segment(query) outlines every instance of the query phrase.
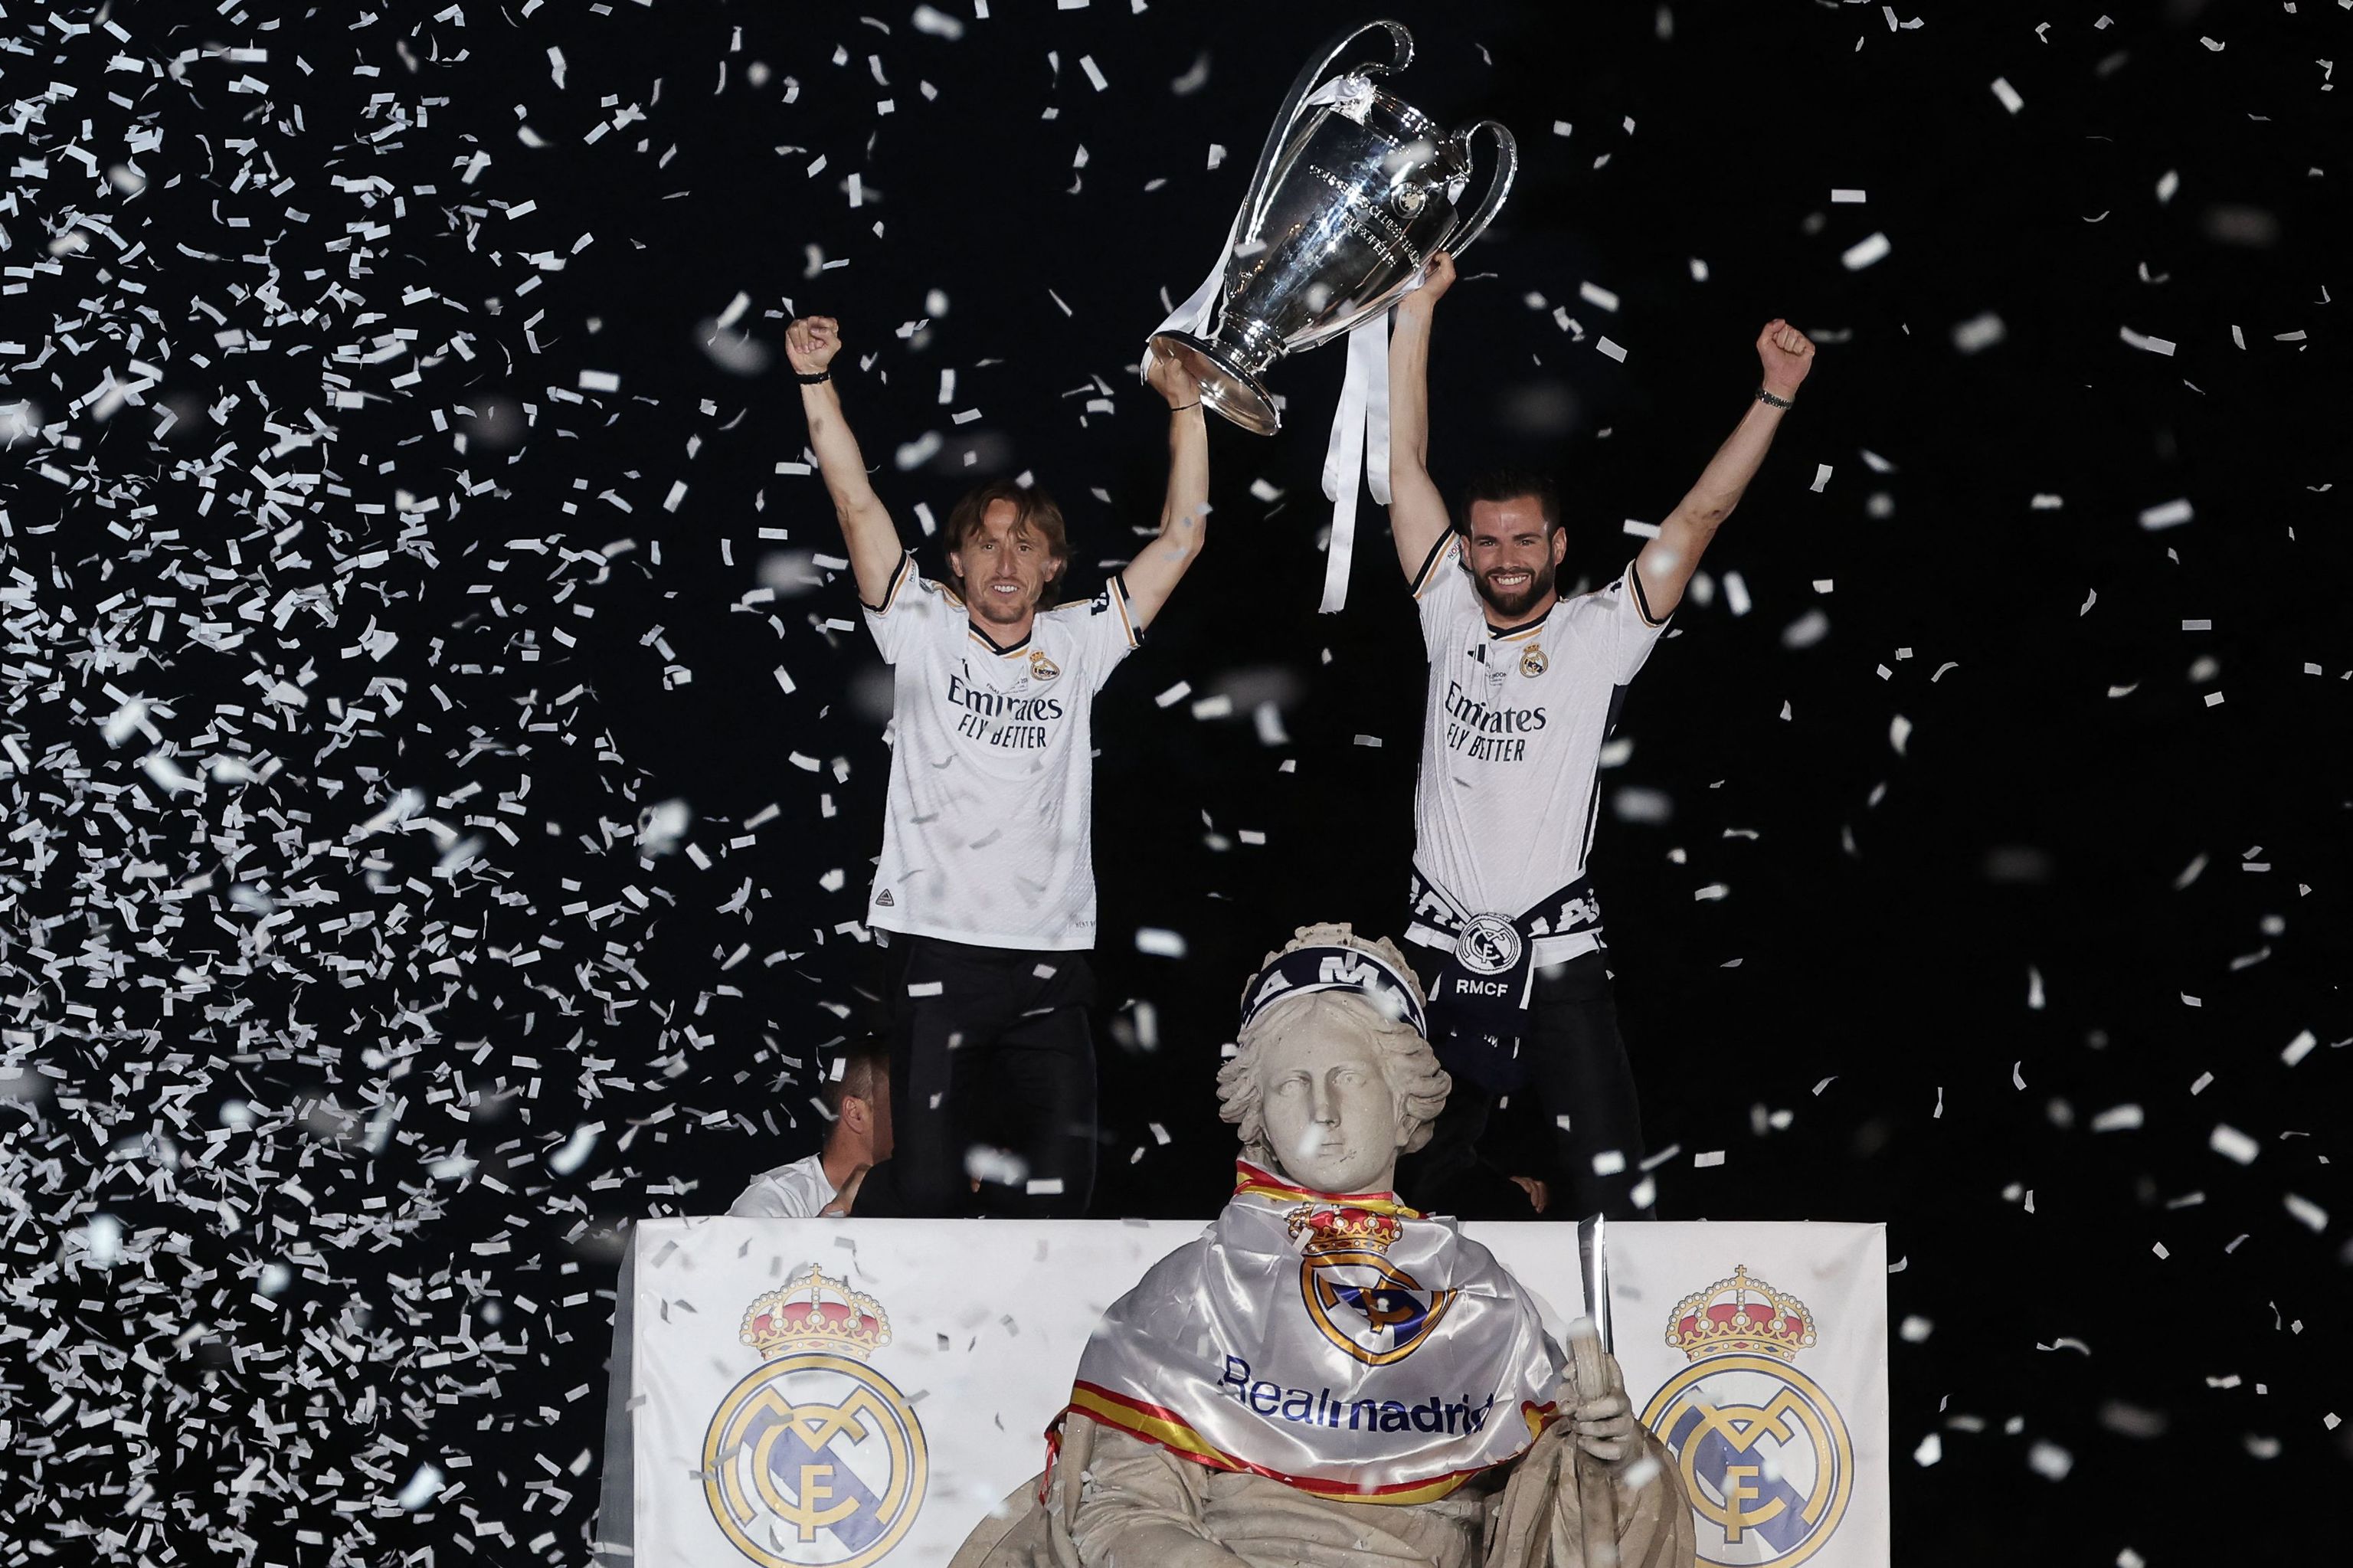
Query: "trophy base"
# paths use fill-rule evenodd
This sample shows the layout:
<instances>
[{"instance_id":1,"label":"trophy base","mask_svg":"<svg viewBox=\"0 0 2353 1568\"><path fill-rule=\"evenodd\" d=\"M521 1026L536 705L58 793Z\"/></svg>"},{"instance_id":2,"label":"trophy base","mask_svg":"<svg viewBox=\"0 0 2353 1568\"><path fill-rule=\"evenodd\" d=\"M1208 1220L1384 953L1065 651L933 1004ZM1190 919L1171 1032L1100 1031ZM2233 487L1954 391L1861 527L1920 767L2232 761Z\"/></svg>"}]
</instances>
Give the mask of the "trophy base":
<instances>
[{"instance_id":1,"label":"trophy base","mask_svg":"<svg viewBox=\"0 0 2353 1568\"><path fill-rule=\"evenodd\" d=\"M1222 346L1187 333L1166 332L1153 335L1151 345L1176 359L1196 382L1204 403L1225 418L1253 433L1269 436L1280 431L1281 418L1272 400L1254 376L1241 368Z\"/></svg>"}]
</instances>

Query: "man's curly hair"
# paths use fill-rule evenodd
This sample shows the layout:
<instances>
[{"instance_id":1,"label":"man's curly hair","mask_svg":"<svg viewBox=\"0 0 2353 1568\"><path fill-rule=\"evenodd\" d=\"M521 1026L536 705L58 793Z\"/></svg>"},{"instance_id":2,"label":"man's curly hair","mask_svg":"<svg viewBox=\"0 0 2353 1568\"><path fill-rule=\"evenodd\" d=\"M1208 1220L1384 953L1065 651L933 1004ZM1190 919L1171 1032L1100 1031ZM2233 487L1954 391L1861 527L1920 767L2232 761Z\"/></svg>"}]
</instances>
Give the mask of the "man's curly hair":
<instances>
[{"instance_id":1,"label":"man's curly hair","mask_svg":"<svg viewBox=\"0 0 2353 1568\"><path fill-rule=\"evenodd\" d=\"M1281 1169L1266 1136L1258 1070L1258 1051L1294 1002L1311 998L1352 999L1361 1006L1380 1045L1383 1074L1409 1124L1402 1152L1414 1152L1428 1144L1432 1126L1451 1093L1451 1082L1426 1038L1407 1021L1384 1012L1362 993L1335 990L1283 999L1264 1009L1241 1033L1234 1055L1221 1065L1218 1080L1221 1119L1237 1127L1246 1159L1267 1169ZM1419 1000L1423 994L1414 970L1400 950L1388 939L1361 938L1345 923L1299 927L1292 942L1267 956L1260 972L1286 954L1308 947L1345 947L1375 955L1393 969ZM1256 975L1243 988L1246 1000Z\"/></svg>"}]
</instances>

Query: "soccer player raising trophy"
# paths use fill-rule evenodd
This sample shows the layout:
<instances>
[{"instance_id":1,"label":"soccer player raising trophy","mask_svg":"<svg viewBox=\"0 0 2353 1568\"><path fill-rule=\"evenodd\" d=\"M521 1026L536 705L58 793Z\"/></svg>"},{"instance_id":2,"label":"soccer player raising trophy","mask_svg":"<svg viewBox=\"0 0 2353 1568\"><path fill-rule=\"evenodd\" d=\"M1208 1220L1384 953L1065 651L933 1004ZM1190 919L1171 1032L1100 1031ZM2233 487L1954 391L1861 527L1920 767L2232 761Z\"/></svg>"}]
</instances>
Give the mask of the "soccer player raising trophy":
<instances>
[{"instance_id":1,"label":"soccer player raising trophy","mask_svg":"<svg viewBox=\"0 0 2353 1568\"><path fill-rule=\"evenodd\" d=\"M1639 556L1594 591L1564 596L1557 581L1570 542L1557 487L1543 473L1493 470L1472 480L1453 519L1426 467L1430 421L1427 371L1434 311L1456 278L1452 257L1438 253L1419 288L1399 302L1391 344L1390 511L1395 546L1417 602L1429 663L1425 727L1415 800L1416 842L1407 945L1430 991L1434 1039L1457 1082L1456 1097L1406 1183L1414 1201L1471 1217L1631 1215L1650 1206L1638 1194L1642 1140L1634 1086L1611 995L1599 903L1588 865L1599 819L1600 752L1631 683L1664 631L1709 543L1757 473L1813 363L1814 344L1783 319L1767 323L1754 344L1761 376L1736 427ZM1544 1145L1514 1159L1489 1139L1489 1111L1515 1092L1539 1112Z\"/></svg>"},{"instance_id":2,"label":"soccer player raising trophy","mask_svg":"<svg viewBox=\"0 0 2353 1568\"><path fill-rule=\"evenodd\" d=\"M973 1181L964 1139L976 1090L1027 1119L1012 1150L1021 1169L998 1209L1037 1217L1083 1214L1092 1191L1095 1153L1095 1065L1088 1018L1097 913L1092 854L1092 700L1201 554L1208 507L1207 434L1193 386L1163 356L1151 360L1147 377L1170 408L1169 476L1157 535L1089 601L1058 604L1071 550L1062 514L1043 489L1002 479L982 484L955 503L946 524L946 578L923 577L871 482L830 373L842 340L835 320L807 316L791 322L786 339L820 472L839 522L867 625L895 676L886 823L866 922L886 941L891 1157L849 1176L826 1212L892 1216L952 1216L968 1208Z\"/></svg>"}]
</instances>

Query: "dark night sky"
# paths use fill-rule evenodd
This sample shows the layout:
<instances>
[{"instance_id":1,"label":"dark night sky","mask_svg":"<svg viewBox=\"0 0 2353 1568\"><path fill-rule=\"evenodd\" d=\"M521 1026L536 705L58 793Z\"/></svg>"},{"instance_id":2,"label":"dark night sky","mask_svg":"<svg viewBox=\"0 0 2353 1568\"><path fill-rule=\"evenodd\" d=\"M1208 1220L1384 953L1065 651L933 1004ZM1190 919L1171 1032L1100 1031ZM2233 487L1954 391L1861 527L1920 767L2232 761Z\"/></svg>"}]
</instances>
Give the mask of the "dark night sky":
<instances>
[{"instance_id":1,"label":"dark night sky","mask_svg":"<svg viewBox=\"0 0 2353 1568\"><path fill-rule=\"evenodd\" d=\"M0 491L0 1058L10 1474L1 1542L211 1562L199 1539L241 1530L270 1562L585 1561L617 1237L632 1214L721 1210L747 1175L813 1147L812 1065L869 974L855 923L881 831L886 681L844 580L808 580L839 542L817 479L774 471L803 452L797 396L771 361L791 309L842 320L848 411L910 540L976 476L1033 470L1066 504L1089 589L1157 514L1165 421L1132 372L1144 337L1208 266L1289 76L1351 10L1314 5L953 4L959 36L856 4L300 8L144 5L6 17ZM1935 1325L1891 1350L1897 1546L1905 1562L2202 1563L2234 1542L2309 1541L2348 1459L2324 1286L2343 1280L2348 959L2344 463L2346 115L2329 78L2353 43L2340 5L1919 6L1805 4L1423 5L1393 5L1421 47L1398 90L1445 122L1495 116L1520 135L1521 183L1441 313L1431 392L1440 482L1505 461L1562 475L1577 577L1613 574L1740 414L1760 323L1785 314L1823 345L1803 402L1629 702L1597 858L1619 988L1667 1216L1887 1222L1891 1319ZM1339 355L1280 366L1291 428L1271 440L1214 428L1210 552L1097 705L1104 1214L1208 1215L1231 1150L1208 1081L1250 966L1303 920L1399 923L1419 713L1419 639L1371 507L1345 614L1316 617L1318 475ZM636 854L639 810L676 799L697 853ZM408 1510L391 1500L426 1462L465 1489ZM1181 934L1180 960L1136 951L1140 927ZM2073 1456L2063 1481L2027 1467L2037 1441Z\"/></svg>"}]
</instances>

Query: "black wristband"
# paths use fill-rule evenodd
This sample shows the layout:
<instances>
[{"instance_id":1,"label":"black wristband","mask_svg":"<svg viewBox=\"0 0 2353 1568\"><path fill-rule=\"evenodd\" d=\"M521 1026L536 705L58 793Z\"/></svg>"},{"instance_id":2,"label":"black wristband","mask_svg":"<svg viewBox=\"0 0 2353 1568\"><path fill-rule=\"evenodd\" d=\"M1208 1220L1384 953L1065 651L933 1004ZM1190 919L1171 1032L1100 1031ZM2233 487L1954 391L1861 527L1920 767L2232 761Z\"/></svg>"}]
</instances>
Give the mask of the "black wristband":
<instances>
[{"instance_id":1,"label":"black wristband","mask_svg":"<svg viewBox=\"0 0 2353 1568\"><path fill-rule=\"evenodd\" d=\"M824 383L830 380L829 370L810 374L794 373L796 380L802 385L807 386Z\"/></svg>"},{"instance_id":2,"label":"black wristband","mask_svg":"<svg viewBox=\"0 0 2353 1568\"><path fill-rule=\"evenodd\" d=\"M1778 408L1787 409L1794 407L1794 399L1779 397L1760 385L1754 395L1754 399Z\"/></svg>"}]
</instances>

